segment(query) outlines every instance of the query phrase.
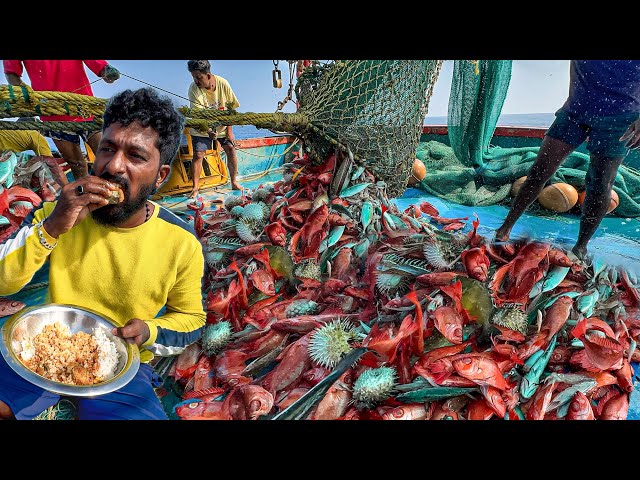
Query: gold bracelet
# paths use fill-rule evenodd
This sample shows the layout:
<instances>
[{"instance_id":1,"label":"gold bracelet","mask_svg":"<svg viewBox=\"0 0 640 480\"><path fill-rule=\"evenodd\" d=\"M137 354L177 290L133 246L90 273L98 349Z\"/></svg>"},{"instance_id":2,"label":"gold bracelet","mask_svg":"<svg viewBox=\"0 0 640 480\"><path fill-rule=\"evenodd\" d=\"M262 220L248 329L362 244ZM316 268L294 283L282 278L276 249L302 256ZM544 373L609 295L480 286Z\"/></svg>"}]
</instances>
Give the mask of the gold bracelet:
<instances>
[{"instance_id":1,"label":"gold bracelet","mask_svg":"<svg viewBox=\"0 0 640 480\"><path fill-rule=\"evenodd\" d=\"M45 219L43 219L35 225L35 226L39 240L42 245L49 250L53 250L53 248L57 245L57 241L52 245L47 242L42 231L43 229L43 224Z\"/></svg>"}]
</instances>

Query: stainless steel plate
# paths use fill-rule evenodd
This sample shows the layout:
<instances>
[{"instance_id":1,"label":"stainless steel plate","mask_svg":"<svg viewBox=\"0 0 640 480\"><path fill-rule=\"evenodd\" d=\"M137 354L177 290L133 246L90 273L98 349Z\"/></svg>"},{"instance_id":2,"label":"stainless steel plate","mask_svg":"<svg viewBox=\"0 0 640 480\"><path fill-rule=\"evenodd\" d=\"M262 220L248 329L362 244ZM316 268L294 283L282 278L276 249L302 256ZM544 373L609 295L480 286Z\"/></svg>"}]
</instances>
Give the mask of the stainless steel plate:
<instances>
[{"instance_id":1,"label":"stainless steel plate","mask_svg":"<svg viewBox=\"0 0 640 480\"><path fill-rule=\"evenodd\" d=\"M5 360L14 371L29 382L46 390L63 395L90 397L105 394L116 390L127 384L136 374L140 365L139 348L134 344L128 343L121 338L114 336L111 332L112 328L116 325L114 321L92 310L72 305L56 304L49 304L40 306L28 307L11 316L2 326L2 342L0 342L0 352ZM43 326L59 322L69 327L72 334L82 331L91 334L94 328L102 328L108 338L114 342L119 354L119 362L114 376L106 381L97 384L76 386L53 381L39 375L25 366L19 357L22 348L21 341L28 336L34 336L42 331Z\"/></svg>"}]
</instances>

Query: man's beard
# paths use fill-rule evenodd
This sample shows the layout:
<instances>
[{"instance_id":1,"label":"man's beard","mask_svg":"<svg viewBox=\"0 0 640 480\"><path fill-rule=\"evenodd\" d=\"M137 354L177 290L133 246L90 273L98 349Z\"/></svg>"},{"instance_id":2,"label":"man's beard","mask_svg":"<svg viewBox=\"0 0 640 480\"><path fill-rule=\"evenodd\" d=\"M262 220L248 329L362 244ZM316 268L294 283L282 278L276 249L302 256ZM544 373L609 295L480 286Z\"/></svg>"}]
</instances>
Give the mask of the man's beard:
<instances>
[{"instance_id":1,"label":"man's beard","mask_svg":"<svg viewBox=\"0 0 640 480\"><path fill-rule=\"evenodd\" d=\"M116 226L120 225L126 221L135 213L144 206L149 196L155 192L155 182L141 187L136 197L132 198L128 198L130 185L128 181L122 178L114 177L108 174L104 174L100 177L117 184L122 188L125 195L125 200L118 204L108 205L97 209L91 212L92 218L98 223L107 226Z\"/></svg>"}]
</instances>

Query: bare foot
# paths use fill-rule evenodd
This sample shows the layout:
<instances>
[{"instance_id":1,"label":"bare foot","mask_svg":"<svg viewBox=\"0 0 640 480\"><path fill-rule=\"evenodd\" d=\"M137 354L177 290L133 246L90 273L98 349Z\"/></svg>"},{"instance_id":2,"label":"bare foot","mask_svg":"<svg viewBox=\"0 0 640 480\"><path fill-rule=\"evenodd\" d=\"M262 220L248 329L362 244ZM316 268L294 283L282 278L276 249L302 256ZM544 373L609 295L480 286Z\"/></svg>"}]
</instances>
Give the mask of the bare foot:
<instances>
[{"instance_id":1,"label":"bare foot","mask_svg":"<svg viewBox=\"0 0 640 480\"><path fill-rule=\"evenodd\" d=\"M235 182L231 182L232 189L235 190L243 190L243 188L236 180Z\"/></svg>"},{"instance_id":2,"label":"bare foot","mask_svg":"<svg viewBox=\"0 0 640 480\"><path fill-rule=\"evenodd\" d=\"M189 195L189 198L194 198L198 195L198 191L200 190L196 189L193 189Z\"/></svg>"},{"instance_id":3,"label":"bare foot","mask_svg":"<svg viewBox=\"0 0 640 480\"><path fill-rule=\"evenodd\" d=\"M586 248L584 249L573 246L572 252L580 261L584 261L587 253Z\"/></svg>"},{"instance_id":4,"label":"bare foot","mask_svg":"<svg viewBox=\"0 0 640 480\"><path fill-rule=\"evenodd\" d=\"M497 229L495 233L494 240L494 242L507 242L509 239L510 235L510 231L505 231L501 229Z\"/></svg>"}]
</instances>

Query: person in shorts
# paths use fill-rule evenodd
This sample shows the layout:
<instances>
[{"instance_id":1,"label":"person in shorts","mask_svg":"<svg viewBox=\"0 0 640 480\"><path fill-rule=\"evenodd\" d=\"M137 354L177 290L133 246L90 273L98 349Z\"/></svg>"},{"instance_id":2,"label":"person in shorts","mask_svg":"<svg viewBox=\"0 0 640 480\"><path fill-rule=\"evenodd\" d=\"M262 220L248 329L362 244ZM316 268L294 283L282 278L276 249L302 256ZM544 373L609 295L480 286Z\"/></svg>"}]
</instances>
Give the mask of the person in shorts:
<instances>
[{"instance_id":1,"label":"person in shorts","mask_svg":"<svg viewBox=\"0 0 640 480\"><path fill-rule=\"evenodd\" d=\"M640 60L572 60L570 64L570 86L568 98L564 104L556 113L556 118L546 133L537 156L502 225L496 230L495 241L503 242L508 240L513 226L523 213L538 197L546 183L570 154L586 140L590 159L585 181L586 196L583 204L578 238L571 252L574 259L583 260L587 252L587 246L609 208L612 188L620 165L629 151L640 148Z\"/></svg>"},{"instance_id":2,"label":"person in shorts","mask_svg":"<svg viewBox=\"0 0 640 480\"><path fill-rule=\"evenodd\" d=\"M93 91L85 70L85 66L107 83L114 83L120 76L119 71L104 60L3 60L3 66L5 75L9 84L19 86L23 84L21 78L25 69L29 77L32 89L36 91L46 91L65 92L84 95L93 96ZM88 164L81 148L81 140L90 147L94 155L101 138L100 129L89 131L88 129L76 128L71 131L58 131L54 129L46 129L43 134L51 138L62 156L70 167L74 178L79 179L88 174ZM93 122L93 117L83 117L68 115L41 115L40 119L44 122Z\"/></svg>"},{"instance_id":3,"label":"person in shorts","mask_svg":"<svg viewBox=\"0 0 640 480\"><path fill-rule=\"evenodd\" d=\"M188 91L191 108L210 108L222 110L230 109L236 109L240 106L239 102L228 81L222 77L211 73L211 66L209 60L188 60L187 67L193 78ZM226 154L231 186L233 190L243 190L237 179L237 161L236 150L233 133L231 126L218 126L215 131L211 128L206 131L201 131L194 128L189 129L192 140L193 156L192 165L193 187L190 197L195 197L198 193L199 179L206 150L210 150L217 147L215 141L219 142Z\"/></svg>"}]
</instances>

